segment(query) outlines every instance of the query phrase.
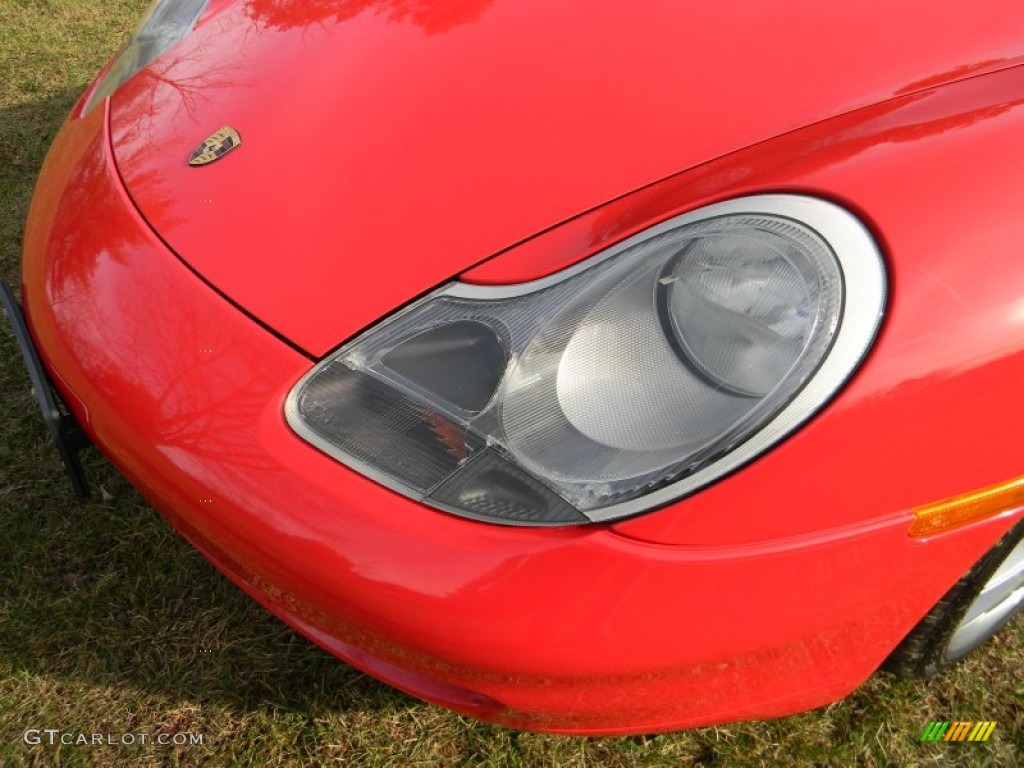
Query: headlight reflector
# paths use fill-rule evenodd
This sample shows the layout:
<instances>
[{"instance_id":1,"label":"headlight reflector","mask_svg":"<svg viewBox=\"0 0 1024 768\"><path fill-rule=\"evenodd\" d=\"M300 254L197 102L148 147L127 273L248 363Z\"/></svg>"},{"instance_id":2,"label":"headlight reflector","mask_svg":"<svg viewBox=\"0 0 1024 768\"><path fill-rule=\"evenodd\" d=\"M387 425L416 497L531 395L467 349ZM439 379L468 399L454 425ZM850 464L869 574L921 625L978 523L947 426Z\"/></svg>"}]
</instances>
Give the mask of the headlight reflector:
<instances>
[{"instance_id":1,"label":"headlight reflector","mask_svg":"<svg viewBox=\"0 0 1024 768\"><path fill-rule=\"evenodd\" d=\"M803 422L844 382L871 343L884 307L885 281L880 254L864 227L844 209L814 198L772 194L722 203L669 220L552 277L519 286L488 287L452 283L378 325L319 364L294 388L287 405L287 420L298 433L338 459L412 498L467 517L512 524L567 524L615 519L676 499L755 456Z\"/></svg>"}]
</instances>

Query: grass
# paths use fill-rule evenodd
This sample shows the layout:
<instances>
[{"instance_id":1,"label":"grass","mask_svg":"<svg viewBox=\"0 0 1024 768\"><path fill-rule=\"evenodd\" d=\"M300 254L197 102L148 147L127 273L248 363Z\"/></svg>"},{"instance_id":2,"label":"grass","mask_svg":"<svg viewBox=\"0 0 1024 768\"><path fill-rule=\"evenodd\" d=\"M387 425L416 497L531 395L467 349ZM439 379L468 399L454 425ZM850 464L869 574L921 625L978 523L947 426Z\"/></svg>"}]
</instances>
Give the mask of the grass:
<instances>
[{"instance_id":1,"label":"grass","mask_svg":"<svg viewBox=\"0 0 1024 768\"><path fill-rule=\"evenodd\" d=\"M653 737L581 739L512 732L483 725L409 698L353 670L304 641L239 592L176 535L99 455L89 457L89 473L104 493L82 508L75 507L30 396L11 335L3 330L0 341L0 765L153 765L581 766L758 765L1016 765L1024 748L1024 687L1020 673L1024 649L1024 622L1020 621L962 666L929 682L904 682L879 674L850 697L824 709L775 721L737 724ZM17 281L21 231L35 175L63 115L144 6L144 0L0 0L0 275ZM89 733L202 733L203 746L27 746L21 736L30 727ZM927 720L952 717L997 720L1000 726L986 744L922 744L917 740Z\"/></svg>"}]
</instances>

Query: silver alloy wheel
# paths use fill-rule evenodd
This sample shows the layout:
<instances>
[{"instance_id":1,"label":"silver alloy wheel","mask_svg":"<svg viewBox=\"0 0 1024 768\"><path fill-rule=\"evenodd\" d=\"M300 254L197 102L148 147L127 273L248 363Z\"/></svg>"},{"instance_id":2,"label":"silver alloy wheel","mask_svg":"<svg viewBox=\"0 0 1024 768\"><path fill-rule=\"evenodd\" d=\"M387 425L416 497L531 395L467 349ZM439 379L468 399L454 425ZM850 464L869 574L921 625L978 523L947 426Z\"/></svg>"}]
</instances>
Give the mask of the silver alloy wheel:
<instances>
[{"instance_id":1,"label":"silver alloy wheel","mask_svg":"<svg viewBox=\"0 0 1024 768\"><path fill-rule=\"evenodd\" d=\"M907 635L885 662L886 669L907 678L932 676L953 665L995 634L1024 607L1024 519L1019 519L950 589Z\"/></svg>"},{"instance_id":2,"label":"silver alloy wheel","mask_svg":"<svg viewBox=\"0 0 1024 768\"><path fill-rule=\"evenodd\" d=\"M986 640L1013 616L1024 604L1024 538L1015 546L981 589L954 630L943 653L945 661L952 662L961 658Z\"/></svg>"}]
</instances>

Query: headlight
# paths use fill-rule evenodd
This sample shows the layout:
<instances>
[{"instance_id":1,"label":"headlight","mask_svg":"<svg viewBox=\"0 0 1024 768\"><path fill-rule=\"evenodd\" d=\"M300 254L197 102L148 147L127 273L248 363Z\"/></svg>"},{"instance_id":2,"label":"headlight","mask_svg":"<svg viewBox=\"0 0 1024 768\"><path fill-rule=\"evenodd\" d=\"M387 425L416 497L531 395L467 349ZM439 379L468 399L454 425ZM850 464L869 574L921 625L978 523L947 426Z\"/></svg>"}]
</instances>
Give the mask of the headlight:
<instances>
[{"instance_id":1,"label":"headlight","mask_svg":"<svg viewBox=\"0 0 1024 768\"><path fill-rule=\"evenodd\" d=\"M97 104L113 93L127 80L192 31L209 0L155 0L145 13L138 26L126 45L118 54L92 93L83 109L83 114L87 113Z\"/></svg>"},{"instance_id":2,"label":"headlight","mask_svg":"<svg viewBox=\"0 0 1024 768\"><path fill-rule=\"evenodd\" d=\"M693 491L763 452L811 416L847 379L873 340L884 307L885 275L879 251L860 221L838 206L808 197L771 195L732 200L669 220L552 277L516 286L491 287L451 284L389 318L317 365L290 393L285 412L293 430L332 456L405 495L458 515L506 524L551 525L607 521L647 510Z\"/></svg>"}]
</instances>

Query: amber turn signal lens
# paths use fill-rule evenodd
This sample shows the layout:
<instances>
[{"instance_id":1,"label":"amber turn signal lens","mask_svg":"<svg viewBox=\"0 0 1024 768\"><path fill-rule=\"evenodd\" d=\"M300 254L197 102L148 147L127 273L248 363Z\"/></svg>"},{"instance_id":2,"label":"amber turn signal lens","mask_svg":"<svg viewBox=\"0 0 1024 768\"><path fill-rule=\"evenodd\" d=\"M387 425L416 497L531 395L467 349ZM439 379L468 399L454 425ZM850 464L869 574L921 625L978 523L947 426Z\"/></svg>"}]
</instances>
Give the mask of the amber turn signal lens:
<instances>
[{"instance_id":1,"label":"amber turn signal lens","mask_svg":"<svg viewBox=\"0 0 1024 768\"><path fill-rule=\"evenodd\" d=\"M918 538L925 537L980 521L1003 513L1024 505L1024 476L1011 481L940 501L917 507L912 510L915 518L909 530L909 536Z\"/></svg>"}]
</instances>

